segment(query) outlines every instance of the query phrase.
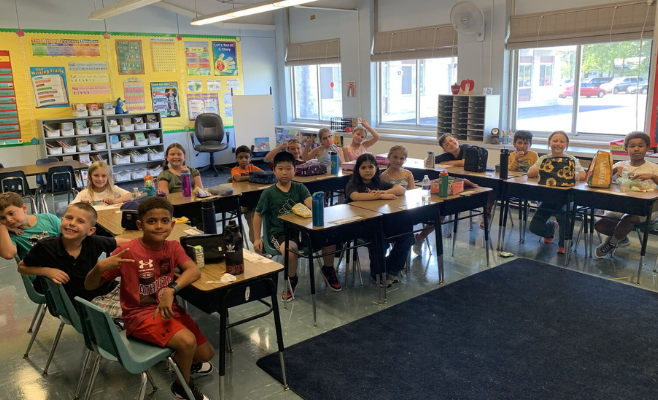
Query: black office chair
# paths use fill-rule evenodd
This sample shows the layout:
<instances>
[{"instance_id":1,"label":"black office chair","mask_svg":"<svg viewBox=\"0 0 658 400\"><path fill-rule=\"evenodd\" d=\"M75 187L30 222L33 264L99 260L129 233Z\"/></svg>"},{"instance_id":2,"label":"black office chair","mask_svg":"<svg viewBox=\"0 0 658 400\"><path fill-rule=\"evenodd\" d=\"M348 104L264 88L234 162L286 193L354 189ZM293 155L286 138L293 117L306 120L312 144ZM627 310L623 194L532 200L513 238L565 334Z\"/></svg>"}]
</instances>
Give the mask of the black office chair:
<instances>
[{"instance_id":1,"label":"black office chair","mask_svg":"<svg viewBox=\"0 0 658 400\"><path fill-rule=\"evenodd\" d=\"M0 164L0 168L4 168L4 166L1 162Z\"/></svg>"},{"instance_id":2,"label":"black office chair","mask_svg":"<svg viewBox=\"0 0 658 400\"><path fill-rule=\"evenodd\" d=\"M0 193L10 192L14 192L23 198L29 198L32 208L32 213L38 213L37 205L31 191L24 172L19 170L20 171L6 172L0 172Z\"/></svg>"},{"instance_id":3,"label":"black office chair","mask_svg":"<svg viewBox=\"0 0 658 400\"><path fill-rule=\"evenodd\" d=\"M210 162L208 166L202 168L198 171L204 171L211 168L214 172L214 176L218 176L217 166L215 164L214 153L228 149L229 145L229 135L225 133L222 120L219 115L210 113L205 113L197 116L195 122L195 135L199 144L194 144L194 140L191 134L191 139L198 156L202 152L208 152L210 155ZM226 135L226 143L222 143L224 139Z\"/></svg>"}]
</instances>

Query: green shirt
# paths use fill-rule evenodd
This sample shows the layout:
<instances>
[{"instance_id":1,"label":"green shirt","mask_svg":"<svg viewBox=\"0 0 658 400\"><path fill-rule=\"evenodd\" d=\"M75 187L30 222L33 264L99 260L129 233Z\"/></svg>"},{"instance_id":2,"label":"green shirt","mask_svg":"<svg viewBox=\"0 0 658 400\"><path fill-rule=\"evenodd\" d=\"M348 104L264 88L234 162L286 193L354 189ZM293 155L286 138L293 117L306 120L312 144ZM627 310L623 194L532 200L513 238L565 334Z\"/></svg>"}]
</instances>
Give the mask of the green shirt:
<instances>
[{"instance_id":1,"label":"green shirt","mask_svg":"<svg viewBox=\"0 0 658 400\"><path fill-rule=\"evenodd\" d=\"M175 193L182 192L182 185L181 181L180 176L173 173L168 169L161 172L158 177L158 181L164 181L168 182L169 193ZM188 167L190 170L191 188L194 189L195 188L195 184L194 180L196 176L200 176L199 171L192 167Z\"/></svg>"},{"instance_id":2,"label":"green shirt","mask_svg":"<svg viewBox=\"0 0 658 400\"><path fill-rule=\"evenodd\" d=\"M263 191L260 197L256 210L262 215L264 220L267 220L269 231L263 234L268 239L284 233L283 221L278 218L278 216L291 214L293 206L298 203L302 203L311 196L307 188L303 184L296 182L292 182L289 192L284 192L275 185L271 186Z\"/></svg>"},{"instance_id":3,"label":"green shirt","mask_svg":"<svg viewBox=\"0 0 658 400\"><path fill-rule=\"evenodd\" d=\"M60 234L60 227L61 221L57 216L47 213L42 214L35 214L37 221L35 225L27 228L22 228L23 234L18 236L9 231L9 235L12 242L17 248L17 254L21 260L22 260L30 249L40 240L46 237L56 236Z\"/></svg>"}]
</instances>

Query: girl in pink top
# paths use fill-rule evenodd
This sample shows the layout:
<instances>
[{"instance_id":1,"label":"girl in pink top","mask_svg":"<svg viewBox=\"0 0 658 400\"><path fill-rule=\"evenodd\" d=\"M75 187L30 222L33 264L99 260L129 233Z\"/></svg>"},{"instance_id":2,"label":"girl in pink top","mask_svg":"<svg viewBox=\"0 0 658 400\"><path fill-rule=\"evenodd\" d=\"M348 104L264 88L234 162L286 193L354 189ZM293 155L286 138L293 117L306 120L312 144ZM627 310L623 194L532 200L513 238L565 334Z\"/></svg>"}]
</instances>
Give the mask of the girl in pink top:
<instances>
[{"instance_id":1,"label":"girl in pink top","mask_svg":"<svg viewBox=\"0 0 658 400\"><path fill-rule=\"evenodd\" d=\"M366 120L362 119L360 121L362 126L356 127L353 132L353 138L351 144L343 148L344 157L345 161L353 161L366 152L368 148L376 143L379 138L378 132L371 127ZM372 134L372 139L365 141L367 134L366 130Z\"/></svg>"}]
</instances>

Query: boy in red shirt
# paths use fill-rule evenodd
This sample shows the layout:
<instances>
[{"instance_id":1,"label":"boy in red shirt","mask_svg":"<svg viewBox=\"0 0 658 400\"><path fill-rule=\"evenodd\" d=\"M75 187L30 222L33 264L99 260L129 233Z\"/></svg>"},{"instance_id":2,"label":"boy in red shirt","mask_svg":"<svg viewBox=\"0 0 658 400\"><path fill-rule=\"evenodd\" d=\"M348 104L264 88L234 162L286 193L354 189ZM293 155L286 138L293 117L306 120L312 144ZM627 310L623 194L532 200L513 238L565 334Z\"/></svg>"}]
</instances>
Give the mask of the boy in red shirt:
<instances>
[{"instance_id":1,"label":"boy in red shirt","mask_svg":"<svg viewBox=\"0 0 658 400\"><path fill-rule=\"evenodd\" d=\"M98 262L92 271L86 277L85 286L90 291L105 282L121 277L120 300L127 334L145 341L164 347L173 348L176 352L174 358L191 390L195 400L204 400L208 398L195 386L190 373L207 374L212 371L212 365L208 361L214 357L214 350L191 317L175 302L175 296L178 291L199 279L201 273L198 267L186 254L179 242L166 240L174 226L172 205L165 198L153 197L144 201L139 205L137 227L143 231L143 236L120 246L114 251L112 256ZM180 383L176 380L171 386L172 394L179 399L188 399ZM181 274L177 279L174 274L174 268L180 268Z\"/></svg>"}]
</instances>

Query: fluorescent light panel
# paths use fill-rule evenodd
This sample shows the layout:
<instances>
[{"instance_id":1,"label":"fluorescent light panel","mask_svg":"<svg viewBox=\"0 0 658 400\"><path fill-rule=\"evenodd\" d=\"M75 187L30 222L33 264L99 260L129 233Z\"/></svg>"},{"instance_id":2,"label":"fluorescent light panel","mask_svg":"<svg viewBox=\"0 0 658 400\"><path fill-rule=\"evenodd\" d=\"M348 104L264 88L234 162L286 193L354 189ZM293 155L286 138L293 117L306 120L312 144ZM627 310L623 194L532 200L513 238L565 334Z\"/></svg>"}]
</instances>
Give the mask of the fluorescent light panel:
<instances>
[{"instance_id":1,"label":"fluorescent light panel","mask_svg":"<svg viewBox=\"0 0 658 400\"><path fill-rule=\"evenodd\" d=\"M293 6L312 2L318 0L282 0L284 1L259 3L241 8L228 10L221 12L197 17L192 20L191 25L202 25L214 23L255 14L268 12Z\"/></svg>"},{"instance_id":2,"label":"fluorescent light panel","mask_svg":"<svg viewBox=\"0 0 658 400\"><path fill-rule=\"evenodd\" d=\"M133 10L141 8L148 5L160 2L160 0L121 0L114 4L105 7L99 10L92 12L89 17L90 20L102 20L125 13Z\"/></svg>"}]
</instances>

